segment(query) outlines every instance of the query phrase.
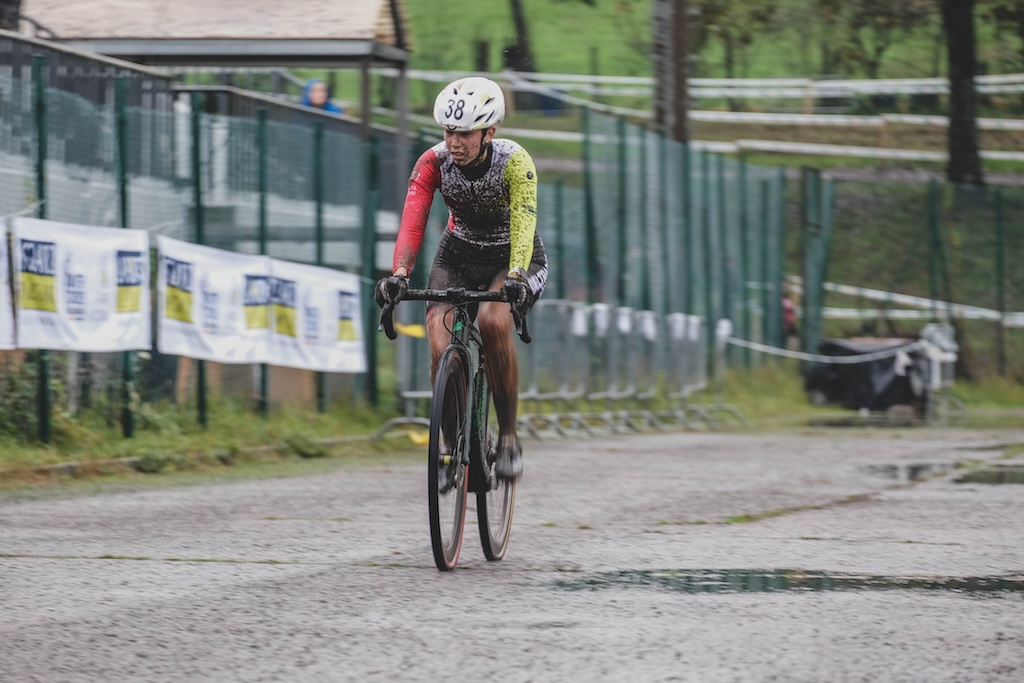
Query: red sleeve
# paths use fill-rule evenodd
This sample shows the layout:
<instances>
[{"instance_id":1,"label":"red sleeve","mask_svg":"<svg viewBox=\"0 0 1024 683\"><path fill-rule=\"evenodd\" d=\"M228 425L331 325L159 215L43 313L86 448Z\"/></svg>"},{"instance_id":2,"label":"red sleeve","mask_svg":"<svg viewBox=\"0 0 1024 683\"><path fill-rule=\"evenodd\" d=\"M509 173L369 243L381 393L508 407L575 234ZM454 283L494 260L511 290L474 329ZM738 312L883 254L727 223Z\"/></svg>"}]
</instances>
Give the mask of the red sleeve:
<instances>
[{"instance_id":1,"label":"red sleeve","mask_svg":"<svg viewBox=\"0 0 1024 683\"><path fill-rule=\"evenodd\" d=\"M428 149L418 159L411 174L393 257L393 272L403 265L410 274L422 243L428 216L435 192L440 186L440 169L437 157L432 149Z\"/></svg>"}]
</instances>

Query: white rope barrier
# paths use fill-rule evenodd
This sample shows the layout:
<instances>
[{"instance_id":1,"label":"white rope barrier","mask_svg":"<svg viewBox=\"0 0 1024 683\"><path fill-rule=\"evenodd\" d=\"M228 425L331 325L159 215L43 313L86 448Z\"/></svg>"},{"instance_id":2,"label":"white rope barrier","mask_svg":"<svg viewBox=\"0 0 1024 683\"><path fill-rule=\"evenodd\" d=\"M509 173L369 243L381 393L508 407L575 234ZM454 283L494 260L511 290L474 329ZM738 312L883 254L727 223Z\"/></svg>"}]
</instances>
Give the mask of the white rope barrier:
<instances>
[{"instance_id":1,"label":"white rope barrier","mask_svg":"<svg viewBox=\"0 0 1024 683\"><path fill-rule=\"evenodd\" d=\"M851 356L830 356L793 351L759 343L747 341L730 336L727 340L728 344L784 357L820 363L835 364L855 364L890 358L903 354L927 348L929 343L921 340L897 347L876 352Z\"/></svg>"}]
</instances>

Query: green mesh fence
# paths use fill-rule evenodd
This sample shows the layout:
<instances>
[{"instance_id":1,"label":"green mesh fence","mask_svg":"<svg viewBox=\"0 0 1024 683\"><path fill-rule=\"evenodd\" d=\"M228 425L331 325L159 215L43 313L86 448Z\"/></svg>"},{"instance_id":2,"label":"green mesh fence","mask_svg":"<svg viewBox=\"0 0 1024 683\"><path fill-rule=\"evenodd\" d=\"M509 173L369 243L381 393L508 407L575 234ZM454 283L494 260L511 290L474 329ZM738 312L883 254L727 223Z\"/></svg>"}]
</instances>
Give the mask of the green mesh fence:
<instances>
[{"instance_id":1,"label":"green mesh fence","mask_svg":"<svg viewBox=\"0 0 1024 683\"><path fill-rule=\"evenodd\" d=\"M9 215L21 211L34 202L36 196L33 164L36 135L33 115L31 82L0 76L0 123L0 196L0 214Z\"/></svg>"},{"instance_id":2,"label":"green mesh fence","mask_svg":"<svg viewBox=\"0 0 1024 683\"><path fill-rule=\"evenodd\" d=\"M46 90L47 116L46 217L52 220L100 226L119 225L118 204L118 190L115 178L114 118L112 112L101 110L87 101L75 95L50 88Z\"/></svg>"},{"instance_id":3,"label":"green mesh fence","mask_svg":"<svg viewBox=\"0 0 1024 683\"><path fill-rule=\"evenodd\" d=\"M537 229L543 240L549 261L549 279L544 297L553 298L566 298L581 301L586 299L587 282L586 271L587 265L584 226L584 208L585 196L582 190L564 185L555 185L540 183L538 190L538 205L543 208L539 211Z\"/></svg>"},{"instance_id":4,"label":"green mesh fence","mask_svg":"<svg viewBox=\"0 0 1024 683\"><path fill-rule=\"evenodd\" d=\"M1004 326L999 319L1001 312L1024 310L1024 277L1018 263L1024 242L1018 219L1024 210L1024 193L1019 188L958 186L944 184L843 182L837 185L832 249L829 260L829 279L834 282L918 297L937 303L912 307L900 301L832 292L827 294L826 305L865 310L865 316L855 320L839 320L826 323L826 331L835 336L873 335L890 336L913 336L931 319L953 318L961 351L959 369L962 376L975 377L997 374L1019 376L1024 370L1021 350L1024 334L1018 325ZM899 317L902 311L917 312L914 318ZM948 304L958 304L969 308L955 308Z\"/></svg>"},{"instance_id":5,"label":"green mesh fence","mask_svg":"<svg viewBox=\"0 0 1024 683\"><path fill-rule=\"evenodd\" d=\"M588 116L587 161L596 244L594 251L599 291L592 293L596 301L663 313L686 312L715 320L725 318L732 322L735 335L751 341L779 344L781 333L781 305L784 181L778 169L755 166L721 155L666 139L638 125L592 113ZM733 362L761 362L763 356L745 351L733 353ZM709 341L714 325L704 327Z\"/></svg>"},{"instance_id":6,"label":"green mesh fence","mask_svg":"<svg viewBox=\"0 0 1024 683\"><path fill-rule=\"evenodd\" d=\"M8 78L0 80L0 136L1 209L4 214L36 215L39 139L47 143L44 171L45 215L51 220L100 226L120 225L190 241L197 241L197 199L202 208L203 243L235 251L266 254L287 260L328 265L360 273L364 264L363 233L367 200L366 143L354 135L307 124L268 122L261 134L259 119L200 113L194 118L185 98L172 110L103 106L63 90L44 87L46 127L42 139L38 132L34 83ZM122 354L50 353L56 408L74 416L82 407L106 412L112 425L123 404ZM146 404L195 401L199 391L200 364L161 355L155 348L132 359L137 371L132 387L137 398ZM257 372L252 366L209 366L206 380L219 392L249 400L255 396ZM336 397L350 397L355 389L351 377L331 376L327 388ZM384 239L397 230L397 215L379 212L373 218ZM119 156L124 152L126 185L119 184ZM287 371L273 369L270 378L288 382ZM118 122L124 123L124 150L119 150ZM122 220L122 191L126 194L127 220ZM199 140L193 140L193 124L198 122ZM266 207L263 233L260 229L262 206ZM384 146L393 157L396 147L393 142ZM261 165L265 170L266 186L261 188ZM201 97L191 101L202 107Z\"/></svg>"},{"instance_id":7,"label":"green mesh fence","mask_svg":"<svg viewBox=\"0 0 1024 683\"><path fill-rule=\"evenodd\" d=\"M782 346L782 275L805 273L796 255L809 254L817 269L815 288L828 280L981 308L998 315L955 317L967 372L1022 374L1023 327L1000 324L998 313L1024 309L1024 272L1017 263L1024 246L1018 218L1024 211L1024 190L963 188L907 183L839 183L832 213L824 200L817 220L834 220L829 252L815 253L793 219L807 211L807 200L787 185L780 169L757 166L700 147L667 140L641 125L592 113L585 114L586 153L583 183L540 184L538 223L551 263L548 298L596 302L659 314L688 313L713 321L702 328L709 343L716 319L729 318L737 338ZM46 215L54 220L103 226L122 225L118 156L126 156L127 227L195 241L197 191L203 211L203 241L212 246L366 273L390 267L390 242L397 231L403 180L417 154L435 141L425 137L404 150L393 135L380 134L378 168L370 168L369 144L356 131L276 108L261 127L258 108L239 115L191 114L191 95L163 93L159 103L132 96L123 112L102 97L46 87ZM39 136L32 81L0 75L0 210L5 215L35 212ZM121 378L117 354L54 354L54 371L65 410L99 404L116 414ZM198 365L154 353L140 355L136 390L145 402L193 400L197 390ZM927 319L901 320L883 314L859 320L824 320L822 335L915 334ZM253 397L254 367L217 369L221 391ZM416 274L425 277L448 212L438 197ZM825 306L896 308L828 291L810 314L819 317ZM730 349L728 365L762 363L768 356L744 349ZM376 229L376 253L363 242L367 224ZM341 383L331 389L336 397L359 389ZM199 127L197 186L193 127ZM118 135L121 120L127 145L119 150ZM954 311L948 308L929 312L937 319Z\"/></svg>"}]
</instances>

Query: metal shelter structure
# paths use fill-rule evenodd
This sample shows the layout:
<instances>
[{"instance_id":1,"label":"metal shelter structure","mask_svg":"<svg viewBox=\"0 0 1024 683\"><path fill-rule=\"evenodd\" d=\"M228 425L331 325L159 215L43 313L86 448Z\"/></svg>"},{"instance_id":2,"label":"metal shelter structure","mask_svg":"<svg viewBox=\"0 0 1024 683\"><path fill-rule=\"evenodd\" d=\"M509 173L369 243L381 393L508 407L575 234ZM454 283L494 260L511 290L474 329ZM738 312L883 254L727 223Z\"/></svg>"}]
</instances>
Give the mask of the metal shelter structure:
<instances>
[{"instance_id":1,"label":"metal shelter structure","mask_svg":"<svg viewBox=\"0 0 1024 683\"><path fill-rule=\"evenodd\" d=\"M372 108L372 69L383 67L397 68L395 99L399 113L397 134L399 153L407 147L408 85L406 72L411 43L404 0L291 0L285 4L277 0L247 0L243 2L210 2L206 0L178 0L173 3L156 3L149 0L75 0L22 0L20 30L71 47L152 67L257 67L359 69L361 76L361 133L364 140L371 136Z\"/></svg>"}]
</instances>

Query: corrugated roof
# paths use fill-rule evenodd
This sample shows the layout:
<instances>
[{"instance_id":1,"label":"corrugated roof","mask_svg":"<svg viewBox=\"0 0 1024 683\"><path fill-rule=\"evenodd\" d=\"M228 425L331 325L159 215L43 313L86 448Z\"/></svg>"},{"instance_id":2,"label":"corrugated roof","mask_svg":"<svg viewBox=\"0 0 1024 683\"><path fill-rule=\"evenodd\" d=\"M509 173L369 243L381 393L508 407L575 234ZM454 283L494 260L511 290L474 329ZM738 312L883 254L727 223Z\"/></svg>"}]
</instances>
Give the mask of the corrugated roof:
<instances>
[{"instance_id":1,"label":"corrugated roof","mask_svg":"<svg viewBox=\"0 0 1024 683\"><path fill-rule=\"evenodd\" d=\"M277 44L271 54L278 55L282 46L293 45L297 54L330 53L330 49L309 47L330 45L323 41L361 41L380 54L382 45L408 53L410 39L403 0L23 0L20 13L54 34L56 40L86 47L105 47L96 51L112 53L113 46L137 46L142 41L155 41L161 54L171 53L171 44L179 40L193 58L202 43L213 45L212 54L220 57L237 40L239 54L251 53L254 45ZM354 57L350 49L344 56ZM306 46L302 41L316 41Z\"/></svg>"},{"instance_id":2,"label":"corrugated roof","mask_svg":"<svg viewBox=\"0 0 1024 683\"><path fill-rule=\"evenodd\" d=\"M372 39L397 47L394 38L390 0L172 0L22 0L20 12L51 30L60 40L113 38L266 39Z\"/></svg>"}]
</instances>

